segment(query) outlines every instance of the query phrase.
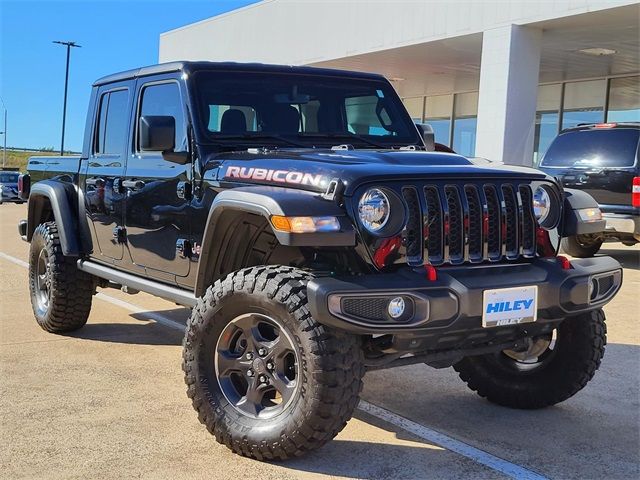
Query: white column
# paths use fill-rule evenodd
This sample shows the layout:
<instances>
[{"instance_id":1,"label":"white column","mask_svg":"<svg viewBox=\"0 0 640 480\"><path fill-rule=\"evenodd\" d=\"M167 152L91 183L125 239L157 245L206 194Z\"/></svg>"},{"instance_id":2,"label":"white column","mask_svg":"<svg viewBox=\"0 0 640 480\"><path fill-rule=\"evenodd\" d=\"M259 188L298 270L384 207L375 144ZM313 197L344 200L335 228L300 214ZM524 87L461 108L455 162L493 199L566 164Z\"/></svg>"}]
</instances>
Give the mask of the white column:
<instances>
[{"instance_id":1,"label":"white column","mask_svg":"<svg viewBox=\"0 0 640 480\"><path fill-rule=\"evenodd\" d=\"M510 25L485 31L483 35L479 92L476 146L475 155L481 157L510 164L523 165L531 165L532 161L542 31L538 29L514 25Z\"/></svg>"}]
</instances>

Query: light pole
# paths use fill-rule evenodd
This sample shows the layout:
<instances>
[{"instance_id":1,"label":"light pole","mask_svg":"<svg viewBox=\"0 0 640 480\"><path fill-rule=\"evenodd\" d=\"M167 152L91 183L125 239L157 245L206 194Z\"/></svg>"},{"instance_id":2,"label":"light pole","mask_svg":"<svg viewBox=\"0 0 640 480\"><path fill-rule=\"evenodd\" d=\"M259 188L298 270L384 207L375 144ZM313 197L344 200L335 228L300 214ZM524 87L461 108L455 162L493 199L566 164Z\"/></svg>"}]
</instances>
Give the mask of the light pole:
<instances>
[{"instance_id":1,"label":"light pole","mask_svg":"<svg viewBox=\"0 0 640 480\"><path fill-rule=\"evenodd\" d=\"M70 51L73 46L74 47L80 48L81 46L72 41L53 41L53 43L67 46L66 59L66 69L65 80L64 97L63 112L62 129L62 133L60 153L61 156L64 155L64 141L66 118L66 109L67 101L68 81L69 71Z\"/></svg>"},{"instance_id":2,"label":"light pole","mask_svg":"<svg viewBox=\"0 0 640 480\"><path fill-rule=\"evenodd\" d=\"M3 144L3 158L2 167L4 170L6 163L6 156L7 134L7 109L2 98L0 96L0 101L2 104L4 111L4 130L0 133L4 135Z\"/></svg>"}]
</instances>

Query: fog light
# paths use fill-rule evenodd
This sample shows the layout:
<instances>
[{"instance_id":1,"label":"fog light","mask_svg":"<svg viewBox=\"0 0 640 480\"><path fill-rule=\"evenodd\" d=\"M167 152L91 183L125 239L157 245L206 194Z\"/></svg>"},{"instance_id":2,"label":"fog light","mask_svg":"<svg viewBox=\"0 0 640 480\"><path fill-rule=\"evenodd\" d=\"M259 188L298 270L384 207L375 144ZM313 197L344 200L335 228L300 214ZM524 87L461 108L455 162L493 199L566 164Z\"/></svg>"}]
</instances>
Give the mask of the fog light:
<instances>
[{"instance_id":1,"label":"fog light","mask_svg":"<svg viewBox=\"0 0 640 480\"><path fill-rule=\"evenodd\" d=\"M394 319L396 319L400 317L404 314L405 310L405 300L401 297L397 297L390 300L387 308L389 316Z\"/></svg>"}]
</instances>

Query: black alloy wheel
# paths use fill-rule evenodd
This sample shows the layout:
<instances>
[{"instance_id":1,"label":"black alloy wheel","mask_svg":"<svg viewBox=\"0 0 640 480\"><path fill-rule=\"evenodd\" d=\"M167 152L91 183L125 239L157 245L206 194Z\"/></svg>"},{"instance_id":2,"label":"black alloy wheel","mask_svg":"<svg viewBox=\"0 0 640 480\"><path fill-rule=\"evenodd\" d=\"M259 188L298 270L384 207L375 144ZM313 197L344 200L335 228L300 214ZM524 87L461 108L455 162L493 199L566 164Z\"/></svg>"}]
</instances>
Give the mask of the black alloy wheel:
<instances>
[{"instance_id":1,"label":"black alloy wheel","mask_svg":"<svg viewBox=\"0 0 640 480\"><path fill-rule=\"evenodd\" d=\"M287 408L294 397L295 392L299 385L296 378L298 365L297 354L292 340L276 319L258 313L242 314L230 321L220 335L215 354L215 362L216 376L222 392L231 405L240 412L253 418L267 418L277 415Z\"/></svg>"}]
</instances>

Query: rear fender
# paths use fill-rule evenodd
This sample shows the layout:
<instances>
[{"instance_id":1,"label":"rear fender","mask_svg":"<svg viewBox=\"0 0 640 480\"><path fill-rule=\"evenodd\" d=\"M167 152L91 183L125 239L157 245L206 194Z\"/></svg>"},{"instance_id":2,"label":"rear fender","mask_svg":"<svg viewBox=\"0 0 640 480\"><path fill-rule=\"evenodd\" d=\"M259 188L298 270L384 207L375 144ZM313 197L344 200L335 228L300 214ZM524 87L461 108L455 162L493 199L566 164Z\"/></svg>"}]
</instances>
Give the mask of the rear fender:
<instances>
[{"instance_id":1,"label":"rear fender","mask_svg":"<svg viewBox=\"0 0 640 480\"><path fill-rule=\"evenodd\" d=\"M89 231L85 219L83 197L73 183L48 180L44 180L33 185L29 195L26 234L27 241L31 241L34 231L38 225L49 220L49 215L52 214L57 226L63 254L67 256L78 256L91 250L91 243ZM79 213L83 214L83 222L79 222Z\"/></svg>"}]
</instances>

